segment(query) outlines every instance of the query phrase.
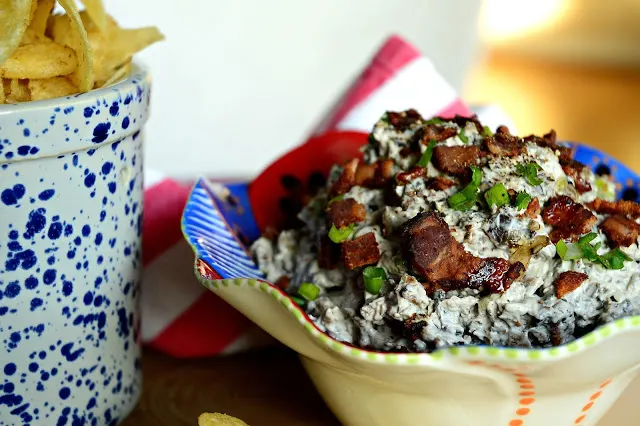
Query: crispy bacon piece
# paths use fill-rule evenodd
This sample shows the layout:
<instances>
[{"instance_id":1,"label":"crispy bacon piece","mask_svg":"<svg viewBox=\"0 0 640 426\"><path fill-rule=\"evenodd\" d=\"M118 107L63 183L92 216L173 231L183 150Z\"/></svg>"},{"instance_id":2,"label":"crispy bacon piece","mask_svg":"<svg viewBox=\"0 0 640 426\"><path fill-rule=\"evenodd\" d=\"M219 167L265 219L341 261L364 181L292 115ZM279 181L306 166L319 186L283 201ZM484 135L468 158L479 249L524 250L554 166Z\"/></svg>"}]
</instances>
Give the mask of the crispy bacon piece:
<instances>
[{"instance_id":1,"label":"crispy bacon piece","mask_svg":"<svg viewBox=\"0 0 640 426\"><path fill-rule=\"evenodd\" d=\"M504 125L500 125L496 130L496 134L502 134L511 135L510 131L508 127Z\"/></svg>"},{"instance_id":2,"label":"crispy bacon piece","mask_svg":"<svg viewBox=\"0 0 640 426\"><path fill-rule=\"evenodd\" d=\"M590 183L582 176L582 172L586 166L578 161L572 160L562 160L561 163L562 168L566 175L573 179L575 188L580 194L591 191L592 188Z\"/></svg>"},{"instance_id":3,"label":"crispy bacon piece","mask_svg":"<svg viewBox=\"0 0 640 426\"><path fill-rule=\"evenodd\" d=\"M375 164L370 164L362 163L357 165L354 180L354 185L364 186L368 186L369 183L373 182L375 176L377 165Z\"/></svg>"},{"instance_id":4,"label":"crispy bacon piece","mask_svg":"<svg viewBox=\"0 0 640 426\"><path fill-rule=\"evenodd\" d=\"M381 256L375 236L373 232L368 233L350 241L345 241L341 243L342 260L347 268L352 270L358 267L374 264L378 262Z\"/></svg>"},{"instance_id":5,"label":"crispy bacon piece","mask_svg":"<svg viewBox=\"0 0 640 426\"><path fill-rule=\"evenodd\" d=\"M421 136L420 142L425 145L432 141L439 142L443 141L458 134L458 132L455 128L449 127L445 127L441 125L433 124L433 125L424 126Z\"/></svg>"},{"instance_id":6,"label":"crispy bacon piece","mask_svg":"<svg viewBox=\"0 0 640 426\"><path fill-rule=\"evenodd\" d=\"M447 224L434 213L425 213L418 215L404 224L401 231L401 244L408 257L412 269L427 279L426 288L431 289L435 286L447 290L458 289L467 287L476 288L482 287L492 292L500 292L506 290L513 281L518 278L525 266L520 262L512 264L506 259L490 258L484 259L476 257L465 251L464 247L454 239Z\"/></svg>"},{"instance_id":7,"label":"crispy bacon piece","mask_svg":"<svg viewBox=\"0 0 640 426\"><path fill-rule=\"evenodd\" d=\"M476 288L483 286L492 293L499 293L507 290L514 280L518 278L525 268L523 264L519 261L512 264L508 260L500 258L493 257L483 259L483 264L479 270L470 276L469 287Z\"/></svg>"},{"instance_id":8,"label":"crispy bacon piece","mask_svg":"<svg viewBox=\"0 0 640 426\"><path fill-rule=\"evenodd\" d=\"M611 247L628 247L636 242L640 233L640 224L621 215L615 215L607 218L598 226L606 236Z\"/></svg>"},{"instance_id":9,"label":"crispy bacon piece","mask_svg":"<svg viewBox=\"0 0 640 426\"><path fill-rule=\"evenodd\" d=\"M457 115L452 119L450 120L452 121L460 127L462 128L466 127L467 123L470 122L474 123L475 126L478 132L481 133L483 132L483 127L478 118L475 114L470 117L466 117L458 115Z\"/></svg>"},{"instance_id":10,"label":"crispy bacon piece","mask_svg":"<svg viewBox=\"0 0 640 426\"><path fill-rule=\"evenodd\" d=\"M364 186L370 188L382 188L393 175L393 167L394 161L390 159L385 160L380 160L373 164L359 163L356 168L354 181L354 185Z\"/></svg>"},{"instance_id":11,"label":"crispy bacon piece","mask_svg":"<svg viewBox=\"0 0 640 426\"><path fill-rule=\"evenodd\" d=\"M396 181L400 184L407 184L413 180L421 177L425 177L427 174L427 169L423 167L417 166L410 169L409 171L405 172L398 173L396 177Z\"/></svg>"},{"instance_id":12,"label":"crispy bacon piece","mask_svg":"<svg viewBox=\"0 0 640 426\"><path fill-rule=\"evenodd\" d=\"M274 284L275 286L283 290L285 290L289 287L290 283L290 277L286 275L282 275Z\"/></svg>"},{"instance_id":13,"label":"crispy bacon piece","mask_svg":"<svg viewBox=\"0 0 640 426\"><path fill-rule=\"evenodd\" d=\"M456 185L456 181L443 177L439 176L437 177L433 177L428 179L426 183L426 188L429 189L436 190L440 191L448 189Z\"/></svg>"},{"instance_id":14,"label":"crispy bacon piece","mask_svg":"<svg viewBox=\"0 0 640 426\"><path fill-rule=\"evenodd\" d=\"M573 148L562 146L557 144L557 136L555 130L551 129L549 133L545 134L542 138L538 136L532 135L525 137L524 140L526 142L531 142L535 143L540 146L545 147L551 148L555 151L559 151L559 159L562 161L569 161L573 158L574 152Z\"/></svg>"},{"instance_id":15,"label":"crispy bacon piece","mask_svg":"<svg viewBox=\"0 0 640 426\"><path fill-rule=\"evenodd\" d=\"M534 197L530 202L525 211L525 215L530 218L533 219L540 215L541 209L540 203L537 197Z\"/></svg>"},{"instance_id":16,"label":"crispy bacon piece","mask_svg":"<svg viewBox=\"0 0 640 426\"><path fill-rule=\"evenodd\" d=\"M317 259L319 267L325 269L335 269L339 261L340 257L340 251L339 246L335 244L329 239L328 235L325 235L320 239L319 244L318 255Z\"/></svg>"},{"instance_id":17,"label":"crispy bacon piece","mask_svg":"<svg viewBox=\"0 0 640 426\"><path fill-rule=\"evenodd\" d=\"M576 289L588 278L587 274L574 271L568 271L560 273L555 282L556 292L556 298L562 298Z\"/></svg>"},{"instance_id":18,"label":"crispy bacon piece","mask_svg":"<svg viewBox=\"0 0 640 426\"><path fill-rule=\"evenodd\" d=\"M331 189L330 193L332 197L343 194L347 192L354 186L357 168L359 163L359 159L355 158L346 163L340 176L334 183Z\"/></svg>"},{"instance_id":19,"label":"crispy bacon piece","mask_svg":"<svg viewBox=\"0 0 640 426\"><path fill-rule=\"evenodd\" d=\"M466 252L463 246L454 239L447 224L434 213L425 213L419 214L404 224L401 230L402 245L409 258L409 262L414 271L425 277L428 281L437 283L449 289L465 287L470 275L479 270L482 265L482 261Z\"/></svg>"},{"instance_id":20,"label":"crispy bacon piece","mask_svg":"<svg viewBox=\"0 0 640 426\"><path fill-rule=\"evenodd\" d=\"M596 199L588 205L591 208L598 213L611 214L619 214L633 218L640 218L640 204L631 201L623 200L612 202L600 199Z\"/></svg>"},{"instance_id":21,"label":"crispy bacon piece","mask_svg":"<svg viewBox=\"0 0 640 426\"><path fill-rule=\"evenodd\" d=\"M366 211L365 206L350 198L347 199L337 200L330 203L327 209L327 215L330 223L334 224L338 229L362 221L366 218Z\"/></svg>"},{"instance_id":22,"label":"crispy bacon piece","mask_svg":"<svg viewBox=\"0 0 640 426\"><path fill-rule=\"evenodd\" d=\"M463 175L467 173L469 166L474 165L480 157L480 148L476 146L435 146L433 153L434 166L446 174Z\"/></svg>"},{"instance_id":23,"label":"crispy bacon piece","mask_svg":"<svg viewBox=\"0 0 640 426\"><path fill-rule=\"evenodd\" d=\"M377 163L376 173L374 177L374 182L376 185L383 186L387 181L393 177L393 170L394 160L390 159L380 160Z\"/></svg>"},{"instance_id":24,"label":"crispy bacon piece","mask_svg":"<svg viewBox=\"0 0 640 426\"><path fill-rule=\"evenodd\" d=\"M422 116L414 109L410 109L405 111L399 112L387 112L387 116L390 124L396 129L402 131L407 129L413 124L417 122L422 120Z\"/></svg>"},{"instance_id":25,"label":"crispy bacon piece","mask_svg":"<svg viewBox=\"0 0 640 426\"><path fill-rule=\"evenodd\" d=\"M522 139L509 134L507 128L506 133L502 132L498 132L491 136L485 138L484 141L485 148L491 153L498 156L514 157L521 154L524 150L524 144Z\"/></svg>"},{"instance_id":26,"label":"crispy bacon piece","mask_svg":"<svg viewBox=\"0 0 640 426\"><path fill-rule=\"evenodd\" d=\"M550 235L551 240L555 243L561 239L570 239L574 240L581 235L590 232L597 220L596 216L589 210L582 205L573 201L570 197L564 195L551 198L543 210L542 215L543 221L555 228Z\"/></svg>"}]
</instances>

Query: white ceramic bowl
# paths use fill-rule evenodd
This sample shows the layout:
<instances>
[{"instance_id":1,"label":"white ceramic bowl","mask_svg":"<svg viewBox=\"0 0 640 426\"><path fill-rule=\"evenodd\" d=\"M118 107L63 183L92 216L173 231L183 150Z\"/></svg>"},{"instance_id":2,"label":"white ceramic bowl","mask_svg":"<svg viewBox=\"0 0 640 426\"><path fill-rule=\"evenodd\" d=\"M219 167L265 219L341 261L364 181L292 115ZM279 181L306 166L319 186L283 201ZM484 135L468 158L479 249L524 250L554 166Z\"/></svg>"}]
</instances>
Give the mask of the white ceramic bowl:
<instances>
[{"instance_id":1,"label":"white ceramic bowl","mask_svg":"<svg viewBox=\"0 0 640 426\"><path fill-rule=\"evenodd\" d=\"M140 273L140 247L142 204L142 128L147 119L151 77L138 66L128 79L107 88L63 98L12 105L0 105L0 346L0 424L20 425L87 424L115 424L134 407L140 392L138 293Z\"/></svg>"}]
</instances>

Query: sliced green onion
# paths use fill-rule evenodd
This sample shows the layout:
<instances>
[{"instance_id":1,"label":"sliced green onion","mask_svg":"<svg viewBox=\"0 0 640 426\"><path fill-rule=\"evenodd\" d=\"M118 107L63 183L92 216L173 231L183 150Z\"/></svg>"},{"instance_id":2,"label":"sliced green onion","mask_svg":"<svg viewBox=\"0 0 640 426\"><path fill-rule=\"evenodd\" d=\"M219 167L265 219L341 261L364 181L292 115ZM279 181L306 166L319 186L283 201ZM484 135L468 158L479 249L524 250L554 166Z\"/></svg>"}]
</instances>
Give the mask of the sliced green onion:
<instances>
[{"instance_id":1,"label":"sliced green onion","mask_svg":"<svg viewBox=\"0 0 640 426\"><path fill-rule=\"evenodd\" d=\"M441 118L437 117L434 117L429 120L425 121L424 124L427 125L440 124L444 122Z\"/></svg>"},{"instance_id":2,"label":"sliced green onion","mask_svg":"<svg viewBox=\"0 0 640 426\"><path fill-rule=\"evenodd\" d=\"M380 267L376 267L368 266L363 271L363 276L366 292L376 295L380 293L383 281L387 278L386 273L384 269Z\"/></svg>"},{"instance_id":3,"label":"sliced green onion","mask_svg":"<svg viewBox=\"0 0 640 426\"><path fill-rule=\"evenodd\" d=\"M581 237L580 238L578 242L580 244L587 244L594 240L598 236L596 233L592 232Z\"/></svg>"},{"instance_id":4,"label":"sliced green onion","mask_svg":"<svg viewBox=\"0 0 640 426\"><path fill-rule=\"evenodd\" d=\"M483 194L490 208L494 206L500 207L504 205L509 204L510 198L506 188L502 183L497 183Z\"/></svg>"},{"instance_id":5,"label":"sliced green onion","mask_svg":"<svg viewBox=\"0 0 640 426\"><path fill-rule=\"evenodd\" d=\"M450 207L455 210L463 211L471 209L475 205L477 201L477 196L478 188L472 184L468 185L462 190L450 196L447 201Z\"/></svg>"},{"instance_id":6,"label":"sliced green onion","mask_svg":"<svg viewBox=\"0 0 640 426\"><path fill-rule=\"evenodd\" d=\"M308 301L312 301L316 299L320 292L320 288L314 284L306 282L301 284L298 290L298 294L302 297Z\"/></svg>"},{"instance_id":7,"label":"sliced green onion","mask_svg":"<svg viewBox=\"0 0 640 426\"><path fill-rule=\"evenodd\" d=\"M566 244L563 240L559 240L556 244L556 251L560 258L563 260L568 250L568 248Z\"/></svg>"},{"instance_id":8,"label":"sliced green onion","mask_svg":"<svg viewBox=\"0 0 640 426\"><path fill-rule=\"evenodd\" d=\"M532 198L528 193L524 192L519 192L516 197L515 205L519 210L523 210L527 208L532 199Z\"/></svg>"},{"instance_id":9,"label":"sliced green onion","mask_svg":"<svg viewBox=\"0 0 640 426\"><path fill-rule=\"evenodd\" d=\"M482 170L479 168L475 166L471 166L472 174L472 184L476 186L477 187L479 187L482 181Z\"/></svg>"},{"instance_id":10,"label":"sliced green onion","mask_svg":"<svg viewBox=\"0 0 640 426\"><path fill-rule=\"evenodd\" d=\"M302 306L305 304L305 300L304 299L294 295L290 295L290 297L294 302L300 306Z\"/></svg>"},{"instance_id":11,"label":"sliced green onion","mask_svg":"<svg viewBox=\"0 0 640 426\"><path fill-rule=\"evenodd\" d=\"M469 143L469 139L464 133L464 129L465 128L461 129L459 134L458 136L461 141L465 144L467 144Z\"/></svg>"},{"instance_id":12,"label":"sliced green onion","mask_svg":"<svg viewBox=\"0 0 640 426\"><path fill-rule=\"evenodd\" d=\"M328 205L330 205L334 202L341 200L344 198L344 194L340 194L332 198L328 203Z\"/></svg>"},{"instance_id":13,"label":"sliced green onion","mask_svg":"<svg viewBox=\"0 0 640 426\"><path fill-rule=\"evenodd\" d=\"M340 228L339 229L333 224L328 234L329 238L335 243L340 243L344 241L350 237L354 230L356 224L351 224L351 225Z\"/></svg>"},{"instance_id":14,"label":"sliced green onion","mask_svg":"<svg viewBox=\"0 0 640 426\"><path fill-rule=\"evenodd\" d=\"M390 121L388 113L385 112L382 116L379 121L381 121L385 123L390 124Z\"/></svg>"},{"instance_id":15,"label":"sliced green onion","mask_svg":"<svg viewBox=\"0 0 640 426\"><path fill-rule=\"evenodd\" d=\"M562 260L577 260L582 258L583 254L579 246L573 243L567 244L562 240L559 240L556 244L556 251Z\"/></svg>"},{"instance_id":16,"label":"sliced green onion","mask_svg":"<svg viewBox=\"0 0 640 426\"><path fill-rule=\"evenodd\" d=\"M436 144L436 141L430 141L427 146L427 147L425 151L416 165L422 167L426 168L431 160L434 148Z\"/></svg>"},{"instance_id":17,"label":"sliced green onion","mask_svg":"<svg viewBox=\"0 0 640 426\"><path fill-rule=\"evenodd\" d=\"M516 173L521 176L523 176L528 183L533 186L539 185L543 182L537 175L539 170L543 170L538 164L534 162L530 162L529 164L523 165L520 164L516 166Z\"/></svg>"},{"instance_id":18,"label":"sliced green onion","mask_svg":"<svg viewBox=\"0 0 640 426\"><path fill-rule=\"evenodd\" d=\"M624 268L624 261L631 261L632 259L618 248L617 248L599 257L600 262L605 268L614 270L618 270Z\"/></svg>"},{"instance_id":19,"label":"sliced green onion","mask_svg":"<svg viewBox=\"0 0 640 426\"><path fill-rule=\"evenodd\" d=\"M491 130L488 126L483 126L483 135L486 136L493 136L493 132Z\"/></svg>"},{"instance_id":20,"label":"sliced green onion","mask_svg":"<svg viewBox=\"0 0 640 426\"><path fill-rule=\"evenodd\" d=\"M480 168L471 165L472 175L472 180L465 188L449 197L447 201L450 207L456 210L463 211L471 209L476 204L477 200L478 188L482 180L482 172Z\"/></svg>"},{"instance_id":21,"label":"sliced green onion","mask_svg":"<svg viewBox=\"0 0 640 426\"><path fill-rule=\"evenodd\" d=\"M595 185L597 189L597 197L607 200L612 201L615 199L615 191L610 184L611 183L607 178L598 177L595 181Z\"/></svg>"},{"instance_id":22,"label":"sliced green onion","mask_svg":"<svg viewBox=\"0 0 640 426\"><path fill-rule=\"evenodd\" d=\"M370 133L368 137L368 143L373 145L377 143L377 141L373 135L373 133Z\"/></svg>"}]
</instances>

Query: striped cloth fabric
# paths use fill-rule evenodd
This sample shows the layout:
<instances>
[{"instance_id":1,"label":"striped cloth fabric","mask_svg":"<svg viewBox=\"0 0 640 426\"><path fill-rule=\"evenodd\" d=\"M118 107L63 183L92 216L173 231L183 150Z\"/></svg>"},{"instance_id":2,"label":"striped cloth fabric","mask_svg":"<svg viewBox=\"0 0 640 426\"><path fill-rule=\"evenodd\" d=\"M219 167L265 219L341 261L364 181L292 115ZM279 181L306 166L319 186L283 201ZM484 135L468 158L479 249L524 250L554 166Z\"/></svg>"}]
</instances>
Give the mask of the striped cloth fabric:
<instances>
[{"instance_id":1,"label":"striped cloth fabric","mask_svg":"<svg viewBox=\"0 0 640 426\"><path fill-rule=\"evenodd\" d=\"M180 218L191 187L167 178L159 173L147 170L145 186L145 213L143 227L143 247L145 271L142 287L142 337L145 344L177 357L194 357L233 353L249 348L274 343L271 339L226 303L201 287L193 276L193 253L181 236ZM367 132L386 110L416 109L424 116L469 113L453 89L436 70L432 63L415 48L397 35L387 40L375 55L367 67L339 99L313 133L317 135L330 130L343 130ZM252 276L254 272L252 265L236 265L246 270L243 276ZM201 217L204 224L214 224L221 218Z\"/></svg>"}]
</instances>

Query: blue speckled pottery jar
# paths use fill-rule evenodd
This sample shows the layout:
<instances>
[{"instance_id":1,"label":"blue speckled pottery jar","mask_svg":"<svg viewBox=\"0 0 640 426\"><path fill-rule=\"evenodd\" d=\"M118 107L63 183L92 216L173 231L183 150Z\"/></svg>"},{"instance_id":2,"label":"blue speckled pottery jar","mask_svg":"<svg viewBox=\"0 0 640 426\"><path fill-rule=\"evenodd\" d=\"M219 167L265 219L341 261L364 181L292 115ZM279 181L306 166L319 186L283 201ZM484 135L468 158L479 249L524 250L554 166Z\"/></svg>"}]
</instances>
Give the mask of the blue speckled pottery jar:
<instances>
[{"instance_id":1,"label":"blue speckled pottery jar","mask_svg":"<svg viewBox=\"0 0 640 426\"><path fill-rule=\"evenodd\" d=\"M148 115L150 78L144 70L136 68L129 79L110 87L70 97L13 105L0 105L0 425L109 425L118 423L133 409L141 390L139 320L138 302L141 265L141 229L143 190L142 129Z\"/></svg>"}]
</instances>

